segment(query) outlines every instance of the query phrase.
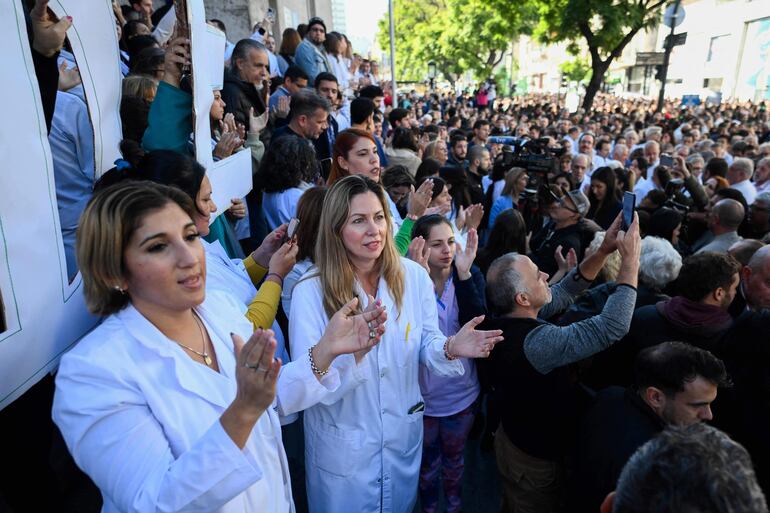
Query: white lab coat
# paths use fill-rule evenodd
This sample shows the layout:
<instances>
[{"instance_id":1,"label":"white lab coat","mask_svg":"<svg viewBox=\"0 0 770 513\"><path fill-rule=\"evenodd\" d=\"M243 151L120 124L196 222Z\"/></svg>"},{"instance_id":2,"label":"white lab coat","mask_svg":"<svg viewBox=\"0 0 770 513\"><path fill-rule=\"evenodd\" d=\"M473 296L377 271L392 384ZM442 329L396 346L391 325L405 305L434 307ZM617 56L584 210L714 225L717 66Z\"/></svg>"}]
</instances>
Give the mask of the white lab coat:
<instances>
[{"instance_id":1,"label":"white lab coat","mask_svg":"<svg viewBox=\"0 0 770 513\"><path fill-rule=\"evenodd\" d=\"M53 415L76 462L96 483L104 498L103 512L294 512L288 468L281 439L281 430L276 412L271 408L261 416L243 450L239 449L224 431L218 419L236 396L234 355L229 333L234 331L246 340L252 332L251 324L243 317L235 300L227 294L213 293L196 310L205 324L215 349L220 373L193 361L178 344L167 338L131 305L108 318L62 357L56 381Z\"/></svg>"},{"instance_id":2,"label":"white lab coat","mask_svg":"<svg viewBox=\"0 0 770 513\"><path fill-rule=\"evenodd\" d=\"M460 360L448 361L442 349L446 338L439 330L433 285L426 271L411 260L401 259L405 275L405 290L400 317L384 280L380 280L377 293L389 312L385 335L357 366L353 354L335 358L332 369L339 373L340 387L326 395L319 404L305 410L306 470L310 513L367 512L410 513L416 500L423 434L423 412L412 410L422 402L418 376L421 361L439 375L462 375L464 370ZM320 280L317 276L301 280L294 289L290 319L290 341L293 354L303 354L320 339L328 320L323 308ZM357 286L358 297L366 297Z\"/></svg>"}]
</instances>

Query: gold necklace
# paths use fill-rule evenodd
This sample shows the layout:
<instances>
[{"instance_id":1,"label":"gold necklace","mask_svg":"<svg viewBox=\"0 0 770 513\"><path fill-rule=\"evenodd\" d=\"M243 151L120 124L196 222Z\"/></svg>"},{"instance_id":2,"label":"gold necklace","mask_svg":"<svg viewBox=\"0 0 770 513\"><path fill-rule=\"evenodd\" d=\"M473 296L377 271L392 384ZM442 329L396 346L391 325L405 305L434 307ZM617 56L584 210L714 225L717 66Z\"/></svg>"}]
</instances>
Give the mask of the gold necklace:
<instances>
[{"instance_id":1,"label":"gold necklace","mask_svg":"<svg viewBox=\"0 0 770 513\"><path fill-rule=\"evenodd\" d=\"M198 351L178 341L174 340L177 344L186 349L203 358L206 365L210 367L212 364L212 358L206 350L206 338L203 329L202 323L195 312L193 310L193 316L199 329L202 338L203 344L203 352Z\"/></svg>"}]
</instances>

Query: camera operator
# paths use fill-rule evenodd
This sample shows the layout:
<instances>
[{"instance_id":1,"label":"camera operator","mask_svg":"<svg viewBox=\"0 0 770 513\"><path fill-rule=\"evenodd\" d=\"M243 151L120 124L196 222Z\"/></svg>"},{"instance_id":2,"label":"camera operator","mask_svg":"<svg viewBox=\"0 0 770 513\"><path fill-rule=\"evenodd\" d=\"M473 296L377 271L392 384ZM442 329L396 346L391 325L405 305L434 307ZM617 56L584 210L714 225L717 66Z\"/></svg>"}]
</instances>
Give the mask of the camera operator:
<instances>
[{"instance_id":1,"label":"camera operator","mask_svg":"<svg viewBox=\"0 0 770 513\"><path fill-rule=\"evenodd\" d=\"M587 230L594 232L599 230L598 226L584 218L590 207L589 199L579 190L574 190L566 193L559 187L555 185L546 185L541 188L538 199L543 211L550 219L545 226L533 235L530 244L530 259L544 272L551 276L559 269L554 254L557 247L561 246L563 255L566 256L570 249L574 249L578 259L582 259Z\"/></svg>"}]
</instances>

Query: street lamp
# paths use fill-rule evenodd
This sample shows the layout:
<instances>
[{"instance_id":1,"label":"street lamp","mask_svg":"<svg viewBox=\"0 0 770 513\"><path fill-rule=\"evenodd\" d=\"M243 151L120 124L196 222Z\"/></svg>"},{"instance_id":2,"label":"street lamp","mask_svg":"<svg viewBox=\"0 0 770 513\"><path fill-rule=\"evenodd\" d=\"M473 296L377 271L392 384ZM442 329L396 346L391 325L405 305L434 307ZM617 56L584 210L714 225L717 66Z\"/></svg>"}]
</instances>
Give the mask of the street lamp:
<instances>
[{"instance_id":1,"label":"street lamp","mask_svg":"<svg viewBox=\"0 0 770 513\"><path fill-rule=\"evenodd\" d=\"M437 66L435 62L436 61L429 61L428 64L428 77L430 81L430 89L433 90L434 86L434 81L437 75Z\"/></svg>"}]
</instances>

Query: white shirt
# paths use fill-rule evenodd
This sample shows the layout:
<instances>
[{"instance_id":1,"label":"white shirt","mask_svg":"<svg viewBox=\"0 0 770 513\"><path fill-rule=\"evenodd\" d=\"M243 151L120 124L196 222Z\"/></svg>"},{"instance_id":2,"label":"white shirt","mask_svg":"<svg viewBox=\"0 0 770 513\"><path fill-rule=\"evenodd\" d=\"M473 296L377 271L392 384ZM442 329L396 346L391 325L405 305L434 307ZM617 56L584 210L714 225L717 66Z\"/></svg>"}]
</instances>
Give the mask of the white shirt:
<instances>
[{"instance_id":1,"label":"white shirt","mask_svg":"<svg viewBox=\"0 0 770 513\"><path fill-rule=\"evenodd\" d=\"M381 341L357 365L353 355L337 357L331 367L339 373L340 387L305 412L306 468L308 498L313 512L399 513L410 512L415 504L422 451L423 412L418 407L422 400L418 379L420 363L426 364L434 373L442 375L463 375L464 369L459 360L449 361L444 357L443 346L446 339L438 329L437 310L433 285L426 271L414 262L401 258L405 288L400 315L384 280L380 280L377 292L388 312L387 329ZM328 321L322 305L322 293L319 276L300 281L294 289L289 325L292 354L303 354L320 339ZM360 297L366 297L357 285L356 292Z\"/></svg>"},{"instance_id":2,"label":"white shirt","mask_svg":"<svg viewBox=\"0 0 770 513\"><path fill-rule=\"evenodd\" d=\"M750 206L755 200L757 195L757 191L753 183L749 180L745 180L732 184L730 187L739 191L743 194L747 202Z\"/></svg>"},{"instance_id":3,"label":"white shirt","mask_svg":"<svg viewBox=\"0 0 770 513\"><path fill-rule=\"evenodd\" d=\"M296 214L297 203L302 195L311 185L303 182L298 187L290 188L280 192L263 192L263 210L269 229L273 230L284 223L288 223Z\"/></svg>"}]
</instances>

